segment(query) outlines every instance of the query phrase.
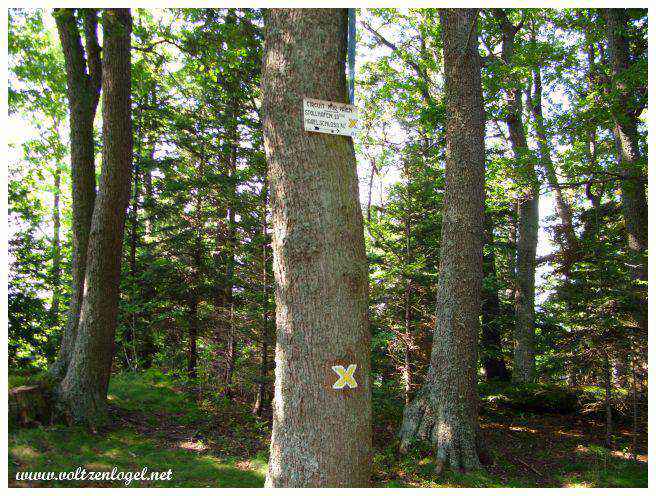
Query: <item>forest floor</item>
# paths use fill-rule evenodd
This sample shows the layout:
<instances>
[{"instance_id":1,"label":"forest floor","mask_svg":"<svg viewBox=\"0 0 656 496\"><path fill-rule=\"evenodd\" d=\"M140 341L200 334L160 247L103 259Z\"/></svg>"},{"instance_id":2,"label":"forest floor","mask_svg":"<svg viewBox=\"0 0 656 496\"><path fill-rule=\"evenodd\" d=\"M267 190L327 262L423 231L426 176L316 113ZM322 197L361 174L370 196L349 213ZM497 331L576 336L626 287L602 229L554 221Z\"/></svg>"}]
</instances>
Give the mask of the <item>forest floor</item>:
<instances>
[{"instance_id":1,"label":"forest floor","mask_svg":"<svg viewBox=\"0 0 656 496\"><path fill-rule=\"evenodd\" d=\"M268 439L268 425L250 413L248 405L229 401L221 397L211 398L160 372L149 371L141 374L125 373L113 377L110 386L111 423L97 434L61 425L9 430L9 486L52 487L92 487L123 486L124 482L68 482L28 483L16 480L17 471L61 472L74 470L78 467L100 471L140 471L145 466L151 471L172 470L172 481L132 482L131 487L262 487L266 472ZM403 405L375 389L374 394L374 469L372 487L647 487L646 432L638 437L637 462L631 458L632 435L629 429L618 428L614 438L615 450L603 448L604 425L576 415L524 413L483 400L481 423L493 463L480 472L463 474L447 471L439 477L435 476L429 449L419 447L403 457L397 453L394 439Z\"/></svg>"}]
</instances>

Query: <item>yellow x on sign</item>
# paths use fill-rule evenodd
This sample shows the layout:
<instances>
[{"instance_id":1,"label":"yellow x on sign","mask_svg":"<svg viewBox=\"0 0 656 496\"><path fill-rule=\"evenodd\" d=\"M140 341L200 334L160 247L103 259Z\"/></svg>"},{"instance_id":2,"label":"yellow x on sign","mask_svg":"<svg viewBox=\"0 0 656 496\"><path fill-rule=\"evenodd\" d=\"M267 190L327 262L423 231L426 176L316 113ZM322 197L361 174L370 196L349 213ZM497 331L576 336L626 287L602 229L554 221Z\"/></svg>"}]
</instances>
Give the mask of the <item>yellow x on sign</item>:
<instances>
[{"instance_id":1,"label":"yellow x on sign","mask_svg":"<svg viewBox=\"0 0 656 496\"><path fill-rule=\"evenodd\" d=\"M354 378L353 375L357 367L357 364L350 364L346 370L343 366L339 365L332 366L332 370L340 377L333 385L333 389L343 389L346 385L350 388L357 388L357 383Z\"/></svg>"}]
</instances>

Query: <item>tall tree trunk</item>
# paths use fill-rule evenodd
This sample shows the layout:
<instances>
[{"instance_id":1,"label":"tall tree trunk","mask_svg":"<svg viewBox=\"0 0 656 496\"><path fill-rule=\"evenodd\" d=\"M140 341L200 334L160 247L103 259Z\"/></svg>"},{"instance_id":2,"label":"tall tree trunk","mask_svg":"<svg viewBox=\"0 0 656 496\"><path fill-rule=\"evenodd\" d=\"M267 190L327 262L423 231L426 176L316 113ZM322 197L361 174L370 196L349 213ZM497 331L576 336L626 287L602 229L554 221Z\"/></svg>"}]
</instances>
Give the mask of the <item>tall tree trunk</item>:
<instances>
[{"instance_id":1,"label":"tall tree trunk","mask_svg":"<svg viewBox=\"0 0 656 496\"><path fill-rule=\"evenodd\" d=\"M137 135L137 148L136 159L134 163L132 193L130 212L129 255L129 273L132 284L131 297L134 301L136 294L137 261L136 257L138 240L138 219L140 184L140 173L142 130L142 120L140 114ZM137 318L139 312L133 303L133 308L130 312L130 321L126 327L126 331L123 345L127 348L126 355L127 366L131 365L131 360L136 363L137 358L135 350L132 357L128 356L129 350L134 352L135 338L134 334L136 326Z\"/></svg>"},{"instance_id":2,"label":"tall tree trunk","mask_svg":"<svg viewBox=\"0 0 656 496\"><path fill-rule=\"evenodd\" d=\"M404 230L405 240L405 280L404 303L404 336L403 340L404 350L404 365L403 376L405 399L405 405L410 404L412 384L411 354L412 334L411 320L412 316L411 309L411 299L412 281L409 272L409 264L411 263L410 236L411 231L410 226L410 201L409 182L410 180L406 164L405 176L407 182L405 196Z\"/></svg>"},{"instance_id":3,"label":"tall tree trunk","mask_svg":"<svg viewBox=\"0 0 656 496\"><path fill-rule=\"evenodd\" d=\"M482 444L478 423L478 397L476 387L477 353L476 348L481 307L483 229L484 219L484 119L481 78L481 63L478 51L477 9L440 9L445 71L446 137L447 145L440 273L437 297L437 315L430 363L426 383L409 406L405 409L400 434L402 451L406 451L415 438L433 442L436 458L436 469L439 474L447 463L454 469L472 470L479 467Z\"/></svg>"},{"instance_id":4,"label":"tall tree trunk","mask_svg":"<svg viewBox=\"0 0 656 496\"><path fill-rule=\"evenodd\" d=\"M106 9L103 15L103 57L102 61L103 127L103 163L98 197L96 199L90 231L85 290L77 336L67 373L61 384L59 397L60 405L69 418L81 424L94 427L105 420L107 390L113 357L119 292L121 252L127 204L129 200L132 157L132 128L130 103L131 83L130 48L131 18L129 9Z\"/></svg>"},{"instance_id":5,"label":"tall tree trunk","mask_svg":"<svg viewBox=\"0 0 656 496\"><path fill-rule=\"evenodd\" d=\"M517 202L518 225L517 230L517 251L515 277L516 281L515 298L515 314L516 318L514 337L515 344L514 355L513 380L520 382L530 382L534 380L535 372L535 330L534 319L535 279L535 259L537 246L539 222L539 181L536 174L534 161L527 146L526 137L522 116L521 88L519 82L506 80L506 121L514 156L517 162L519 188L520 192ZM512 25L503 9L494 9L494 14L500 22L502 33L502 60L511 67L514 63L515 37L521 26Z\"/></svg>"},{"instance_id":6,"label":"tall tree trunk","mask_svg":"<svg viewBox=\"0 0 656 496\"><path fill-rule=\"evenodd\" d=\"M62 339L59 357L52 370L53 374L60 378L65 376L76 339L84 289L89 235L95 199L94 129L93 124L99 97L101 84L100 51L97 39L97 11L93 9L77 9L82 18L85 37L85 48L83 46L74 9L55 9L54 13L65 62L70 118L72 205L72 272L71 293L66 326Z\"/></svg>"},{"instance_id":7,"label":"tall tree trunk","mask_svg":"<svg viewBox=\"0 0 656 496\"><path fill-rule=\"evenodd\" d=\"M636 259L635 278L647 282L648 216L646 193L646 178L643 173L644 159L640 153L638 143L638 124L641 107L635 104L634 88L626 80L626 72L631 68L630 41L628 34L628 17L625 9L602 9L602 15L606 23L609 57L613 75L612 85L613 97L611 104L611 113L613 120L613 130L620 155L623 178L621 184L622 209L628 238L628 247ZM647 297L645 288L637 286L634 292L638 310L635 314L638 324L647 332Z\"/></svg>"},{"instance_id":8,"label":"tall tree trunk","mask_svg":"<svg viewBox=\"0 0 656 496\"><path fill-rule=\"evenodd\" d=\"M228 311L228 343L226 353L226 365L224 379L226 397L231 398L233 397L232 383L233 375L236 361L237 345L234 313L234 302L232 298L232 288L230 288L229 298L230 300L230 305Z\"/></svg>"},{"instance_id":9,"label":"tall tree trunk","mask_svg":"<svg viewBox=\"0 0 656 496\"><path fill-rule=\"evenodd\" d=\"M202 235L204 228L204 221L202 208L204 200L203 191L201 187L205 171L205 160L204 151L201 151L197 169L196 182L196 186L194 190L194 212L192 224L195 236L192 254L190 285L188 297L189 326L188 333L188 354L187 371L190 378L197 378L197 341L199 328L198 315L198 306L201 295L200 288L204 271L202 241Z\"/></svg>"},{"instance_id":10,"label":"tall tree trunk","mask_svg":"<svg viewBox=\"0 0 656 496\"><path fill-rule=\"evenodd\" d=\"M493 223L490 215L486 213L485 218L486 243L488 247L483 257L483 270L484 278L488 280L488 284L482 287L482 337L480 345L482 355L481 359L486 380L497 380L506 381L511 378L503 357L501 338L501 320L502 316L501 307L498 291L498 286L495 255L493 245L494 241L493 234Z\"/></svg>"},{"instance_id":11,"label":"tall tree trunk","mask_svg":"<svg viewBox=\"0 0 656 496\"><path fill-rule=\"evenodd\" d=\"M236 233L235 215L236 211L236 180L237 149L239 137L235 125L230 135L228 166L228 178L230 186L227 221L228 225L227 241L225 249L227 253L227 261L223 300L223 328L228 339L226 353L226 361L224 373L224 379L225 393L227 397L232 397L232 378L236 359L237 345L237 338L235 330L234 291ZM233 104L232 109L232 119L236 118Z\"/></svg>"},{"instance_id":12,"label":"tall tree trunk","mask_svg":"<svg viewBox=\"0 0 656 496\"><path fill-rule=\"evenodd\" d=\"M610 448L612 444L612 393L611 370L611 365L608 353L604 353L604 362L603 369L604 377L605 399L606 421L606 433L605 444L607 448Z\"/></svg>"},{"instance_id":13,"label":"tall tree trunk","mask_svg":"<svg viewBox=\"0 0 656 496\"><path fill-rule=\"evenodd\" d=\"M274 408L270 459L266 485L270 487L360 487L369 485L371 458L370 334L367 313L367 265L353 141L348 137L306 132L303 128L303 96L342 103L348 102L345 72L347 29L347 9L273 9L265 11L265 48L262 79L263 134L269 169L269 188L271 201L277 331Z\"/></svg>"},{"instance_id":14,"label":"tall tree trunk","mask_svg":"<svg viewBox=\"0 0 656 496\"><path fill-rule=\"evenodd\" d=\"M50 314L53 321L57 324L59 317L60 288L61 274L61 263L60 222L60 207L61 185L61 168L57 162L54 174L54 190L53 213L53 229L52 252L52 289L53 293Z\"/></svg>"}]
</instances>

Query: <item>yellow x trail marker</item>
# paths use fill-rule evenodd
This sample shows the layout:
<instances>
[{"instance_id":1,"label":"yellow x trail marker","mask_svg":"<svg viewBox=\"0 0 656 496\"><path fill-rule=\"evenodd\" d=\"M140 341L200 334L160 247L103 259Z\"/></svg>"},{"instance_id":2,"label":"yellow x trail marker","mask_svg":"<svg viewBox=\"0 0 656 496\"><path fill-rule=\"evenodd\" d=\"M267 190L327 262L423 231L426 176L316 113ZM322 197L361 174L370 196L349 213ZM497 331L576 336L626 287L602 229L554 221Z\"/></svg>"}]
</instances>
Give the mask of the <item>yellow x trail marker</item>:
<instances>
[{"instance_id":1,"label":"yellow x trail marker","mask_svg":"<svg viewBox=\"0 0 656 496\"><path fill-rule=\"evenodd\" d=\"M350 364L346 370L343 366L339 365L332 366L332 370L340 377L333 385L333 389L343 389L346 385L350 388L357 388L357 383L354 378L353 375L357 367L357 364Z\"/></svg>"}]
</instances>

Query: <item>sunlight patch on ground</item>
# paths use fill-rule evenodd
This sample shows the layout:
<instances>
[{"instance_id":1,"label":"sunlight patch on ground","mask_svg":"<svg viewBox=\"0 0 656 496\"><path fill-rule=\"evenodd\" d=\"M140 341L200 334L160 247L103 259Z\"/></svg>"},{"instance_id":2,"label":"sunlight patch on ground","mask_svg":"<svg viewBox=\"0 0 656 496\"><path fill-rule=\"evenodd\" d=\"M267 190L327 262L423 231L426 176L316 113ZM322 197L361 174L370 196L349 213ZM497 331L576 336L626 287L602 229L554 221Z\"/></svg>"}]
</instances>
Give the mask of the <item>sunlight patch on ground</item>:
<instances>
[{"instance_id":1,"label":"sunlight patch on ground","mask_svg":"<svg viewBox=\"0 0 656 496\"><path fill-rule=\"evenodd\" d=\"M561 429L554 432L560 436L569 437L579 437L577 438L583 437L582 434L575 432L569 431L565 431Z\"/></svg>"},{"instance_id":2,"label":"sunlight patch on ground","mask_svg":"<svg viewBox=\"0 0 656 496\"><path fill-rule=\"evenodd\" d=\"M39 457L40 453L29 446L22 445L18 445L10 448L10 453L14 456L22 461L30 461L35 459Z\"/></svg>"},{"instance_id":3,"label":"sunlight patch on ground","mask_svg":"<svg viewBox=\"0 0 656 496\"><path fill-rule=\"evenodd\" d=\"M589 488L594 487L594 486L587 482L583 482L578 481L574 482L565 482L562 487L569 488Z\"/></svg>"},{"instance_id":4,"label":"sunlight patch on ground","mask_svg":"<svg viewBox=\"0 0 656 496\"><path fill-rule=\"evenodd\" d=\"M186 440L182 441L178 444L178 447L185 450L198 452L202 452L208 450L204 443L200 440L196 441L190 440Z\"/></svg>"},{"instance_id":5,"label":"sunlight patch on ground","mask_svg":"<svg viewBox=\"0 0 656 496\"><path fill-rule=\"evenodd\" d=\"M533 434L537 434L538 431L535 429L523 426L512 426L508 427L508 430L518 432L527 432Z\"/></svg>"}]
</instances>

